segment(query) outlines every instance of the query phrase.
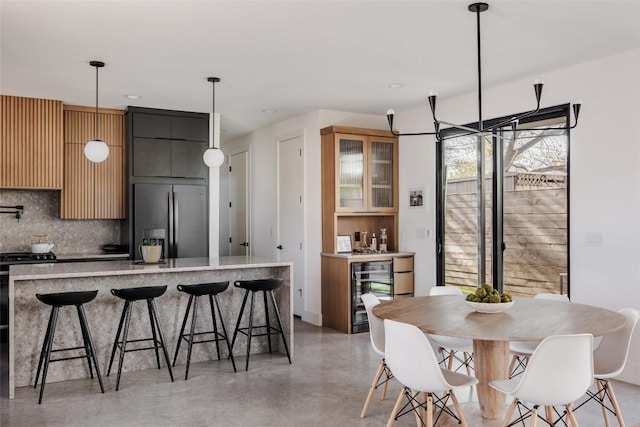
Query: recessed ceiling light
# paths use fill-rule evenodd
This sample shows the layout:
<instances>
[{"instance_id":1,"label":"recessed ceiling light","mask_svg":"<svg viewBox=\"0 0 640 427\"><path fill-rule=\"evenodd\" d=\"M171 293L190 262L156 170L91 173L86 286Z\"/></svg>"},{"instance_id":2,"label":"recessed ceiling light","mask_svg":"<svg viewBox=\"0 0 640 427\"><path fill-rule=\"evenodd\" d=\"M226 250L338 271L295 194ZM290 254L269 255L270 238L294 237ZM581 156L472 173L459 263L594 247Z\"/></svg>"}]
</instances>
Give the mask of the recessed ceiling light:
<instances>
[{"instance_id":1,"label":"recessed ceiling light","mask_svg":"<svg viewBox=\"0 0 640 427\"><path fill-rule=\"evenodd\" d=\"M264 109L266 110L262 110L262 113L268 114L272 114L277 112L277 110L276 110Z\"/></svg>"},{"instance_id":2,"label":"recessed ceiling light","mask_svg":"<svg viewBox=\"0 0 640 427\"><path fill-rule=\"evenodd\" d=\"M142 97L142 96L126 94L124 96L125 98L134 100L141 99Z\"/></svg>"},{"instance_id":3,"label":"recessed ceiling light","mask_svg":"<svg viewBox=\"0 0 640 427\"><path fill-rule=\"evenodd\" d=\"M401 83L390 83L392 84L388 84L388 87L393 89L402 88L405 86Z\"/></svg>"}]
</instances>

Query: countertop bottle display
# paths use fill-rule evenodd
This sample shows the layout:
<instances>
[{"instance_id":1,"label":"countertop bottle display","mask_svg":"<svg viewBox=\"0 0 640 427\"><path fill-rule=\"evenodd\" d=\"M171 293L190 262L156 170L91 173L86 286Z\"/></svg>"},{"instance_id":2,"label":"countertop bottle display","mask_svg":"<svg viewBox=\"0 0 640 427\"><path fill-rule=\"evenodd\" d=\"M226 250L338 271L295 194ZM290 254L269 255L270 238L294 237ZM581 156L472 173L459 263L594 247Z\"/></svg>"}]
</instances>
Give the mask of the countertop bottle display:
<instances>
[{"instance_id":1,"label":"countertop bottle display","mask_svg":"<svg viewBox=\"0 0 640 427\"><path fill-rule=\"evenodd\" d=\"M379 248L380 252L387 252L387 238L386 229L384 228L381 229L380 238L380 243Z\"/></svg>"}]
</instances>

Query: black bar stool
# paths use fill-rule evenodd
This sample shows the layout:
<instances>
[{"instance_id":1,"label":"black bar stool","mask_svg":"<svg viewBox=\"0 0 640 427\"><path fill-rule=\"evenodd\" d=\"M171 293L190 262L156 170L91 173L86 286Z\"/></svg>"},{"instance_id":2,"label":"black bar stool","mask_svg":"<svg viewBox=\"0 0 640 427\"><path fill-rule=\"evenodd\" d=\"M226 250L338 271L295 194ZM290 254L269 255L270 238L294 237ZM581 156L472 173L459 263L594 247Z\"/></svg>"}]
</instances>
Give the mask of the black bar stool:
<instances>
[{"instance_id":1,"label":"black bar stool","mask_svg":"<svg viewBox=\"0 0 640 427\"><path fill-rule=\"evenodd\" d=\"M112 289L111 293L120 298L126 300L119 324L111 355L107 375L109 376L117 347L120 350L116 388L118 392L123 362L125 353L153 349L155 351L158 369L160 369L160 359L158 349L162 348L172 383L174 380L172 370L164 340L162 329L155 306L154 299L160 297L166 292L167 286L158 286L142 287L119 289ZM148 308L152 334L152 338L147 338L131 340L127 340L132 308L133 303L138 300L146 300ZM125 344L135 342L143 342L146 341L152 341L153 345L148 347L127 349Z\"/></svg>"},{"instance_id":2,"label":"black bar stool","mask_svg":"<svg viewBox=\"0 0 640 427\"><path fill-rule=\"evenodd\" d=\"M264 279L241 281L235 281L234 286L246 290L234 332L231 347L233 349L238 332L242 333L248 337L246 354L246 363L245 370L248 370L250 352L251 340L253 336L267 336L268 340L269 352L272 353L271 335L281 335L283 340L285 350L290 364L291 360L285 336L283 331L282 322L273 291L278 288L283 284L283 279L275 278L270 279ZM254 301L256 292L262 292L263 296L265 313L265 325L253 326L254 306ZM249 292L251 292L251 298L249 320L248 327L240 327L240 323L242 319ZM269 319L269 313L267 299L267 293L270 294L278 325L278 327L271 326ZM263 333L254 334L252 329L265 328Z\"/></svg>"},{"instance_id":3,"label":"black bar stool","mask_svg":"<svg viewBox=\"0 0 640 427\"><path fill-rule=\"evenodd\" d=\"M226 342L234 371L236 373L236 367L226 329L223 316L220 307L217 295L227 289L229 285L228 281L222 282L188 285L178 285L177 289L190 295L187 307L177 343L173 361L173 367L175 365L181 343L183 338L188 344L187 360L185 374L185 380L188 380L188 375L193 344L215 342L218 359L220 361L220 354L219 341L222 340ZM213 330L204 332L195 332L195 327L197 319L197 305L199 297L207 295L209 298L213 326ZM193 305L193 311L190 332L186 334L184 332L190 310ZM194 336L206 334L213 334L213 338L198 341L194 341ZM214 302L217 309L222 329L222 334L218 330L217 321L214 306Z\"/></svg>"},{"instance_id":4,"label":"black bar stool","mask_svg":"<svg viewBox=\"0 0 640 427\"><path fill-rule=\"evenodd\" d=\"M38 403L41 404L49 365L50 362L55 362L82 358L86 358L91 378L93 379L92 360L97 375L102 393L104 393L104 389L99 367L95 354L94 347L89 328L83 308L83 304L87 303L95 299L98 291L67 292L43 294L36 294L37 299L43 303L52 306L52 310L50 315L46 332L40 355L34 387L36 389L42 366L44 360L44 368L42 372L42 379ZM82 347L76 347L53 349L53 345L59 309L64 306L70 306L75 305L77 310L84 344ZM86 353L83 355L51 359L51 353L56 352L75 350L84 349Z\"/></svg>"}]
</instances>

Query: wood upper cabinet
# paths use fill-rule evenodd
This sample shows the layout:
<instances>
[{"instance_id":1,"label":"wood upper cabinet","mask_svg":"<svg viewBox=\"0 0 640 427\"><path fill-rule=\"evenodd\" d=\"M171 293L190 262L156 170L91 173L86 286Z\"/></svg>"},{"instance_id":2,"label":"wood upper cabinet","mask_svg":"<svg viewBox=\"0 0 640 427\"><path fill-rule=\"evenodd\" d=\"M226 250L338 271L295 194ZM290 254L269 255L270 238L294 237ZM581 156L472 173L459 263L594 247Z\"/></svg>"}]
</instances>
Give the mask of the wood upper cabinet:
<instances>
[{"instance_id":1,"label":"wood upper cabinet","mask_svg":"<svg viewBox=\"0 0 640 427\"><path fill-rule=\"evenodd\" d=\"M333 212L398 212L398 157L397 138L387 131L333 126L321 130L322 140L322 157L323 171L326 175L323 179L323 202L333 206Z\"/></svg>"},{"instance_id":2,"label":"wood upper cabinet","mask_svg":"<svg viewBox=\"0 0 640 427\"><path fill-rule=\"evenodd\" d=\"M0 122L0 188L29 189L62 189L63 183L63 101L19 97L1 95Z\"/></svg>"},{"instance_id":3,"label":"wood upper cabinet","mask_svg":"<svg viewBox=\"0 0 640 427\"><path fill-rule=\"evenodd\" d=\"M60 217L64 219L125 219L124 152L124 110L101 109L99 116L99 138L106 142L109 147L109 155L106 160L100 163L93 163L84 156L84 144L94 138L94 126L95 110L89 107L64 106L64 186L61 192Z\"/></svg>"},{"instance_id":4,"label":"wood upper cabinet","mask_svg":"<svg viewBox=\"0 0 640 427\"><path fill-rule=\"evenodd\" d=\"M355 232L368 231L369 242L373 233L378 234L383 227L388 231L388 251L398 251L397 215L398 211L398 140L389 131L372 129L333 126L321 129L322 143L322 247L324 253L336 253L336 235L350 235L355 249L363 244L355 240Z\"/></svg>"}]
</instances>

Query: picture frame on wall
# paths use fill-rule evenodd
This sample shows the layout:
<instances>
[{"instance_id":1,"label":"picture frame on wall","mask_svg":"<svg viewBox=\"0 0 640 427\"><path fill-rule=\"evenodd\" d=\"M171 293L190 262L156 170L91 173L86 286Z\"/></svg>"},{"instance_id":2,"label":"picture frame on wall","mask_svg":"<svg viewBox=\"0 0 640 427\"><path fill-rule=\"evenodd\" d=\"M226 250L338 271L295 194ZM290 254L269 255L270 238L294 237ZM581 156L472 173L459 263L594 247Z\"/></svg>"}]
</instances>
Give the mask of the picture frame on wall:
<instances>
[{"instance_id":1,"label":"picture frame on wall","mask_svg":"<svg viewBox=\"0 0 640 427\"><path fill-rule=\"evenodd\" d=\"M352 247L351 236L349 235L338 235L337 238L337 253L351 253L352 251Z\"/></svg>"},{"instance_id":2,"label":"picture frame on wall","mask_svg":"<svg viewBox=\"0 0 640 427\"><path fill-rule=\"evenodd\" d=\"M424 193L424 187L412 187L408 189L408 204L409 208L413 209L420 208L424 208L425 204L424 203L425 194Z\"/></svg>"}]
</instances>

